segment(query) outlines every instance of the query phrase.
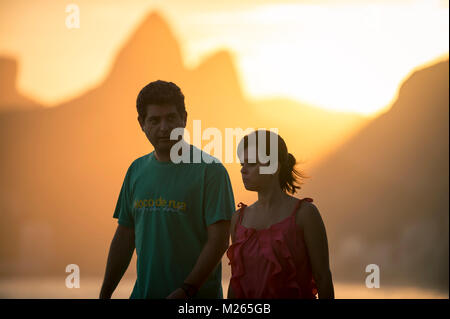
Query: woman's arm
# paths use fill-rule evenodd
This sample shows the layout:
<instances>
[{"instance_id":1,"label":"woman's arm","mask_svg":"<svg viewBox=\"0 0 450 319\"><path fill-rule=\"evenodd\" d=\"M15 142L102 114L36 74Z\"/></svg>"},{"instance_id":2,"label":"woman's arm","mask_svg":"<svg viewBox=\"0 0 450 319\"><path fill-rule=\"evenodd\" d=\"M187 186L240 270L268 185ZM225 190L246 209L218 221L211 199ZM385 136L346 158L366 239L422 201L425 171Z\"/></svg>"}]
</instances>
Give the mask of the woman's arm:
<instances>
[{"instance_id":1,"label":"woman's arm","mask_svg":"<svg viewBox=\"0 0 450 319\"><path fill-rule=\"evenodd\" d=\"M231 240L231 244L234 243L235 235L235 231L237 220L239 216L240 210L239 210L234 213L233 213L230 224L230 230Z\"/></svg>"},{"instance_id":2,"label":"woman's arm","mask_svg":"<svg viewBox=\"0 0 450 319\"><path fill-rule=\"evenodd\" d=\"M236 299L234 292L231 286L231 281L228 287L228 290L227 299Z\"/></svg>"},{"instance_id":3,"label":"woman's arm","mask_svg":"<svg viewBox=\"0 0 450 319\"><path fill-rule=\"evenodd\" d=\"M235 229L237 220L239 215L239 210L232 215L230 226L231 244L234 243L235 239ZM229 282L227 297L227 299L235 299L235 295L233 289L232 291L231 283L231 279Z\"/></svg>"},{"instance_id":4,"label":"woman's arm","mask_svg":"<svg viewBox=\"0 0 450 319\"><path fill-rule=\"evenodd\" d=\"M312 268L312 273L317 285L319 298L322 299L334 299L334 290L331 273L329 265L329 256L328 245L325 227L320 214L318 210L314 204L306 202L306 205L302 205L301 212L296 216L299 216L299 224L303 227L304 238L307 249L309 255Z\"/></svg>"}]
</instances>

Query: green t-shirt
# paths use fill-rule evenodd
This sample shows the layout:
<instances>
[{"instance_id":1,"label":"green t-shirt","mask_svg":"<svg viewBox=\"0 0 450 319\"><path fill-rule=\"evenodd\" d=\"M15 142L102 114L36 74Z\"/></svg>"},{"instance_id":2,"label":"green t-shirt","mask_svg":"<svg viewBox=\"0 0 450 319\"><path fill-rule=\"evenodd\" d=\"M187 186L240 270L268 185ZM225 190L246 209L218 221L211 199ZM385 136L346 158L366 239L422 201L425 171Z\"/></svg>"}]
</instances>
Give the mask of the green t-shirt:
<instances>
[{"instance_id":1,"label":"green t-shirt","mask_svg":"<svg viewBox=\"0 0 450 319\"><path fill-rule=\"evenodd\" d=\"M135 160L128 169L120 193L113 217L118 219L118 224L135 228L135 240L137 259L137 279L130 298L164 298L181 286L193 268L207 239L207 226L222 220L230 220L235 208L234 197L229 177L225 168L220 162L206 163L183 163L161 162L156 159L153 152ZM223 298L221 279L221 264L220 262L197 293L196 298ZM200 150L190 144L191 158L193 149Z\"/></svg>"}]
</instances>

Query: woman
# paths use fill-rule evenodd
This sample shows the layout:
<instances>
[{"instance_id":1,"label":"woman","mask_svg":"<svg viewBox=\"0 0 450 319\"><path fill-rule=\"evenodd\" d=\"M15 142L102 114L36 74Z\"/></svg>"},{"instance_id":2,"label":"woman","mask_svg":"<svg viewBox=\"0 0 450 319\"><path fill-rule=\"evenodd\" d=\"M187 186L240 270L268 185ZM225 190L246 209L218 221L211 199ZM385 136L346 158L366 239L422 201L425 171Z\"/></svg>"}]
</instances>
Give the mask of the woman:
<instances>
[{"instance_id":1,"label":"woman","mask_svg":"<svg viewBox=\"0 0 450 319\"><path fill-rule=\"evenodd\" d=\"M303 175L294 168L296 161L293 155L288 152L285 142L279 135L269 131L255 131L244 137L239 144L238 153L242 167L241 171L245 189L258 192L258 200L249 206L242 203L238 205L240 209L234 214L231 223L231 231L232 243L227 252L231 267L232 275L229 286L228 298L279 298L292 299L296 298L315 299L318 292L319 298L334 298L334 291L329 264L327 236L320 214L310 198L298 199L292 196L299 189ZM270 174L264 173L260 168L271 166L270 162L263 164L261 159L273 150L278 151L277 162L276 171ZM258 153L259 149L266 150L266 154ZM260 147L263 141L266 147Z\"/></svg>"}]
</instances>

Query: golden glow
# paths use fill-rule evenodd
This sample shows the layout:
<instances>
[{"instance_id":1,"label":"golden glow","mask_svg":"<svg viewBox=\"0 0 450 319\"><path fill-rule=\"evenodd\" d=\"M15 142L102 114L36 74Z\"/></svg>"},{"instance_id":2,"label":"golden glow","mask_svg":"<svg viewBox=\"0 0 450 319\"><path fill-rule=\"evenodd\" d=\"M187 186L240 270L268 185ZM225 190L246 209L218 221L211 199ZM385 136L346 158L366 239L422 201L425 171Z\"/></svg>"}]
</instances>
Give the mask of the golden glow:
<instances>
[{"instance_id":1,"label":"golden glow","mask_svg":"<svg viewBox=\"0 0 450 319\"><path fill-rule=\"evenodd\" d=\"M449 22L448 3L441 1L316 1L288 2L268 1L255 2L235 1L225 2L220 5L205 5L205 1L195 1L189 6L179 1L135 1L132 5L127 1L104 4L99 2L80 0L81 29L69 30L65 27L65 3L58 1L31 2L27 1L1 2L0 7L0 53L14 56L20 59L18 87L26 94L50 106L75 96L99 82L106 76L117 51L138 24L150 11L157 9L166 19L179 41L188 67L194 67L214 51L224 48L233 53L244 91L249 97L258 98L281 96L332 110L349 111L372 115L385 109L394 97L400 83L411 70L448 52Z\"/></svg>"},{"instance_id":2,"label":"golden glow","mask_svg":"<svg viewBox=\"0 0 450 319\"><path fill-rule=\"evenodd\" d=\"M448 9L443 8L438 1L414 1L416 2L385 3L366 5L351 3L341 6L327 5L277 4L261 6L247 11L220 13L216 15L202 15L209 27L218 29L228 23L229 33L224 34L218 30L209 39L200 34L203 39L191 44L192 57L198 57L200 52L209 50L224 43L235 52L248 94L254 97L283 96L333 110L358 112L367 115L381 110L391 102L401 81L415 68L448 52Z\"/></svg>"}]
</instances>

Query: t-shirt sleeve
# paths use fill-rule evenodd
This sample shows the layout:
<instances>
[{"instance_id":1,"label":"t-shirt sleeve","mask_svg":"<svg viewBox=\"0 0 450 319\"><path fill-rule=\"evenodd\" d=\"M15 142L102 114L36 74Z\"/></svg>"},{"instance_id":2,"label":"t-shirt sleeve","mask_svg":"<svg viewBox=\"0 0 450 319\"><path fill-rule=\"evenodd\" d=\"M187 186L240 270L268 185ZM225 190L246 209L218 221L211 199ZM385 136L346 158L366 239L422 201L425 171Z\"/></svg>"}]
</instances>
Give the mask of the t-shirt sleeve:
<instances>
[{"instance_id":1,"label":"t-shirt sleeve","mask_svg":"<svg viewBox=\"0 0 450 319\"><path fill-rule=\"evenodd\" d=\"M132 164L128 169L122 185L115 209L113 217L118 219L118 224L129 227L134 227L134 220L131 212L132 210L132 201L131 196L132 192L130 180L132 168Z\"/></svg>"},{"instance_id":2,"label":"t-shirt sleeve","mask_svg":"<svg viewBox=\"0 0 450 319\"><path fill-rule=\"evenodd\" d=\"M230 220L233 212L235 211L235 205L233 192L229 176L225 168L222 163L210 163L206 171L205 194L205 221L207 226L215 223L221 220Z\"/></svg>"}]
</instances>

